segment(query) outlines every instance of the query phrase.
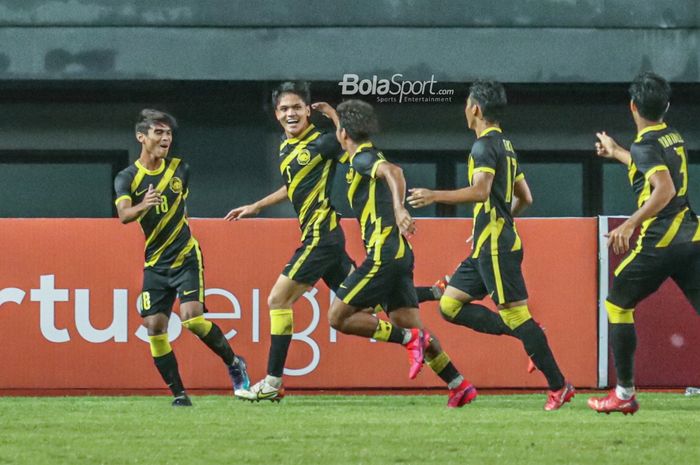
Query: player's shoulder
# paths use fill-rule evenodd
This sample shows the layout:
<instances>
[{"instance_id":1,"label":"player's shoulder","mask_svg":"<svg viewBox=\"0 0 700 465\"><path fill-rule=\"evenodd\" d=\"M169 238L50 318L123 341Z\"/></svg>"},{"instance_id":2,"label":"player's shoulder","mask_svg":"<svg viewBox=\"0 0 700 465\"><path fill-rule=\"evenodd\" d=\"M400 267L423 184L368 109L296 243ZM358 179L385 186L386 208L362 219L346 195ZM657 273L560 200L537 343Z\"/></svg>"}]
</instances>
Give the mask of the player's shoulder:
<instances>
[{"instance_id":1,"label":"player's shoulder","mask_svg":"<svg viewBox=\"0 0 700 465\"><path fill-rule=\"evenodd\" d=\"M128 166L117 173L116 178L134 178L138 170L137 166L133 163Z\"/></svg>"},{"instance_id":2,"label":"player's shoulder","mask_svg":"<svg viewBox=\"0 0 700 465\"><path fill-rule=\"evenodd\" d=\"M189 170L189 165L182 157L178 155L179 156L171 156L166 159L166 167L173 163L177 163L177 168L183 170Z\"/></svg>"},{"instance_id":3,"label":"player's shoulder","mask_svg":"<svg viewBox=\"0 0 700 465\"><path fill-rule=\"evenodd\" d=\"M652 151L661 151L662 147L660 143L660 138L662 135L657 132L653 133L648 133L641 136L636 139L630 147L630 152L632 155L639 154L643 154Z\"/></svg>"},{"instance_id":4,"label":"player's shoulder","mask_svg":"<svg viewBox=\"0 0 700 465\"><path fill-rule=\"evenodd\" d=\"M314 131L320 133L313 142L319 145L325 145L340 146L336 136L335 132L327 129L318 129L318 128Z\"/></svg>"},{"instance_id":5,"label":"player's shoulder","mask_svg":"<svg viewBox=\"0 0 700 465\"><path fill-rule=\"evenodd\" d=\"M480 137L476 140L472 146L471 150L471 154L476 157L483 156L494 152L497 146L497 140L489 135Z\"/></svg>"},{"instance_id":6,"label":"player's shoulder","mask_svg":"<svg viewBox=\"0 0 700 465\"><path fill-rule=\"evenodd\" d=\"M373 146L367 147L362 147L350 159L353 166L356 166L364 164L373 164L376 159L381 157L381 152L377 148Z\"/></svg>"}]
</instances>

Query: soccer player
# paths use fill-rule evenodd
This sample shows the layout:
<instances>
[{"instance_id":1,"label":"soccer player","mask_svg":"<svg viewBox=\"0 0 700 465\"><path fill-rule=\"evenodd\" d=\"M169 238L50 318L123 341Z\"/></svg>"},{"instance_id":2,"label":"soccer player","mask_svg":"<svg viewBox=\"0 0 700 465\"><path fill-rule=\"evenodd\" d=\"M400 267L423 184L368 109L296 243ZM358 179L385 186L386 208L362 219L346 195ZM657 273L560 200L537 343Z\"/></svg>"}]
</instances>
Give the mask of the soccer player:
<instances>
[{"instance_id":1,"label":"soccer player","mask_svg":"<svg viewBox=\"0 0 700 465\"><path fill-rule=\"evenodd\" d=\"M284 131L279 153L280 172L284 185L276 191L252 204L234 208L224 218L229 221L257 215L262 209L289 199L298 215L301 231L301 245L295 252L276 281L268 297L271 325L271 339L266 377L241 395L249 400L262 400L279 401L284 397L283 374L288 351L293 335L293 304L312 286L321 278L334 292L355 265L345 250L345 238L339 222L339 216L330 202L331 184L338 160L344 153L334 134L317 128L309 119L311 113L309 84L302 82L283 82L272 92L272 100L276 118ZM421 288L423 300L438 300L443 291L437 282L433 288Z\"/></svg>"},{"instance_id":2,"label":"soccer player","mask_svg":"<svg viewBox=\"0 0 700 465\"><path fill-rule=\"evenodd\" d=\"M414 207L422 207L436 202L450 204L473 202L473 249L469 257L460 264L451 278L440 303L441 314L447 321L490 334L507 334L520 339L533 363L545 375L549 388L548 398L544 406L545 410L557 410L574 396L574 388L565 379L558 367L542 328L532 319L528 307L528 296L521 270L523 254L522 243L512 218L532 202L532 197L511 141L505 137L500 126L500 119L507 102L504 87L495 81L477 81L470 88L465 110L467 125L477 136L468 159L469 187L450 191L431 190L422 188L410 189L409 203ZM498 306L499 314L472 301L482 299L489 294Z\"/></svg>"},{"instance_id":3,"label":"soccer player","mask_svg":"<svg viewBox=\"0 0 700 465\"><path fill-rule=\"evenodd\" d=\"M162 111L143 109L135 126L136 138L141 144L140 157L136 162L119 173L114 182L118 215L123 224L139 221L146 238L143 289L140 297L141 315L149 336L151 353L157 369L174 396L172 406L192 406L179 374L176 357L169 342L167 330L174 300L179 296L180 302L179 311L183 326L193 333L224 361L233 384L234 394L250 387L244 359L236 356L218 326L204 318L204 298L203 261L200 246L189 230L185 203L188 195L189 167L181 159L168 156L176 124L174 117Z\"/></svg>"},{"instance_id":4,"label":"soccer player","mask_svg":"<svg viewBox=\"0 0 700 465\"><path fill-rule=\"evenodd\" d=\"M449 387L448 408L460 407L472 401L478 395L475 387L461 375L439 343L422 324L419 316L417 295L413 283L414 256L410 244L404 236L415 232L414 222L404 205L406 185L401 168L387 161L382 153L374 147L370 137L377 131L377 120L372 106L360 100L350 100L338 105L337 114L328 104L318 104L317 108L333 120L337 127L336 134L338 140L347 152L346 159L350 163L348 198L354 213L359 222L367 255L360 267L352 272L340 285L329 312L330 325L340 332L405 345L409 351L411 364L408 378L415 379L425 360L428 364ZM361 310L381 303L391 322L379 319Z\"/></svg>"},{"instance_id":5,"label":"soccer player","mask_svg":"<svg viewBox=\"0 0 700 465\"><path fill-rule=\"evenodd\" d=\"M642 227L636 245L615 270L612 285L605 303L610 325L610 339L617 376L617 385L605 397L588 399L588 405L597 412L632 414L639 409L634 386L634 354L636 347L636 334L633 313L636 304L658 289L669 276L674 280L698 313L700 313L700 229L698 218L691 208L687 194L689 184L687 158L684 140L678 132L664 123L664 117L669 107L671 88L665 79L651 72L645 72L637 76L629 88L630 100L629 107L638 131L637 136L628 152L604 132L597 133L596 151L599 156L616 160L627 166L629 179L637 199L638 210L621 225L609 233L607 245L618 255L629 251L629 242L635 228Z\"/></svg>"}]
</instances>

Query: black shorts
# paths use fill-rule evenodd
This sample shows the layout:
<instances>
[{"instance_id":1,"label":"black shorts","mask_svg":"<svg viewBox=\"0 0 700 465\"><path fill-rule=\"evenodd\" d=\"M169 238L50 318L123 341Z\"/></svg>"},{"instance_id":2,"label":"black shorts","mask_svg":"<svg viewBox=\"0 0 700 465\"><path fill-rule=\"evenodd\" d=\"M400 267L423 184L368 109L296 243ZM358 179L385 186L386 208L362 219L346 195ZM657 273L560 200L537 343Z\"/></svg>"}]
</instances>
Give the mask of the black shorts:
<instances>
[{"instance_id":1,"label":"black shorts","mask_svg":"<svg viewBox=\"0 0 700 465\"><path fill-rule=\"evenodd\" d=\"M307 239L295 252L284 268L283 275L297 282L311 286L321 279L326 283L331 290L335 291L352 270L354 263L345 250L344 236L341 228L338 227L330 233L331 237Z\"/></svg>"},{"instance_id":2,"label":"black shorts","mask_svg":"<svg viewBox=\"0 0 700 465\"><path fill-rule=\"evenodd\" d=\"M170 316L175 299L179 297L181 303L196 301L204 303L204 292L203 265L200 256L186 261L182 266L174 269L161 269L145 268L143 286L140 300L142 317L163 313Z\"/></svg>"},{"instance_id":3,"label":"black shorts","mask_svg":"<svg viewBox=\"0 0 700 465\"><path fill-rule=\"evenodd\" d=\"M489 294L497 305L526 300L528 296L521 269L521 265L523 258L523 251L518 251L501 253L494 255L480 254L478 258L469 257L461 263L449 281L449 285L468 294L476 300L480 300Z\"/></svg>"},{"instance_id":4,"label":"black shorts","mask_svg":"<svg viewBox=\"0 0 700 465\"><path fill-rule=\"evenodd\" d=\"M657 290L667 278L673 279L691 303L697 312L700 313L700 242L688 242L661 248L651 247L643 247L639 252L631 251L615 271L612 286L609 292L607 300L624 309L632 309L642 300Z\"/></svg>"},{"instance_id":5,"label":"black shorts","mask_svg":"<svg viewBox=\"0 0 700 465\"><path fill-rule=\"evenodd\" d=\"M418 300L413 280L414 257L412 251L407 248L405 256L399 259L393 259L377 262L370 258L366 258L359 268L347 277L339 287L337 291L337 297L347 304L357 308L367 308L381 305L387 313L400 308L418 308Z\"/></svg>"}]
</instances>

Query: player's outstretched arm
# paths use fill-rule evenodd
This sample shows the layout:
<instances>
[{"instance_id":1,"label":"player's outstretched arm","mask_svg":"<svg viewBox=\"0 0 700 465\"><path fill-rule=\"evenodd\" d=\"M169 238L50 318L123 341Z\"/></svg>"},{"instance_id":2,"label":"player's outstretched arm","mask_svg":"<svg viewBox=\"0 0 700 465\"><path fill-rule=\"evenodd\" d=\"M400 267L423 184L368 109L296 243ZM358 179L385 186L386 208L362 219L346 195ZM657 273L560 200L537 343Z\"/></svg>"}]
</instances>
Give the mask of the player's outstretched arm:
<instances>
[{"instance_id":1,"label":"player's outstretched arm","mask_svg":"<svg viewBox=\"0 0 700 465\"><path fill-rule=\"evenodd\" d=\"M489 197L493 181L494 175L490 173L481 171L474 174L471 186L465 188L453 190L433 190L422 188L415 188L409 189L410 195L407 200L412 207L417 208L429 205L433 203L456 204L475 202L485 202Z\"/></svg>"},{"instance_id":2,"label":"player's outstretched arm","mask_svg":"<svg viewBox=\"0 0 700 465\"><path fill-rule=\"evenodd\" d=\"M410 235L415 233L415 221L405 207L405 201L406 183L403 171L400 167L389 162L384 161L377 165L375 176L380 179L384 179L389 187L392 197L395 219L400 231L404 235Z\"/></svg>"},{"instance_id":3,"label":"player's outstretched arm","mask_svg":"<svg viewBox=\"0 0 700 465\"><path fill-rule=\"evenodd\" d=\"M596 154L601 157L609 159L615 159L629 167L631 160L631 153L623 148L604 131L596 133L598 140L595 145L596 149Z\"/></svg>"},{"instance_id":4,"label":"player's outstretched arm","mask_svg":"<svg viewBox=\"0 0 700 465\"><path fill-rule=\"evenodd\" d=\"M259 214L261 210L270 206L281 202L287 198L287 186L285 185L276 191L252 204L241 206L233 209L223 218L227 221L236 220L247 217L255 216Z\"/></svg>"},{"instance_id":5,"label":"player's outstretched arm","mask_svg":"<svg viewBox=\"0 0 700 465\"><path fill-rule=\"evenodd\" d=\"M311 104L311 108L319 112L331 120L334 124L336 128L339 127L339 119L336 111L331 105L326 102L317 102Z\"/></svg>"},{"instance_id":6,"label":"player's outstretched arm","mask_svg":"<svg viewBox=\"0 0 700 465\"><path fill-rule=\"evenodd\" d=\"M117 203L117 209L118 215L123 225L134 221L140 217L144 212L152 207L161 203L161 193L154 189L151 183L143 199L139 204L132 206L132 202L131 199L123 199Z\"/></svg>"},{"instance_id":7,"label":"player's outstretched arm","mask_svg":"<svg viewBox=\"0 0 700 465\"><path fill-rule=\"evenodd\" d=\"M608 234L607 246L612 247L615 254L621 254L626 252L629 248L629 241L636 227L640 226L644 221L657 215L671 200L677 194L671 176L667 170L656 172L649 177L649 181L652 187L651 195L647 201L628 219L621 225Z\"/></svg>"},{"instance_id":8,"label":"player's outstretched arm","mask_svg":"<svg viewBox=\"0 0 700 465\"><path fill-rule=\"evenodd\" d=\"M521 179L515 182L514 187L514 194L511 206L511 213L513 217L519 216L525 209L532 205L533 199L530 189L525 179Z\"/></svg>"}]
</instances>

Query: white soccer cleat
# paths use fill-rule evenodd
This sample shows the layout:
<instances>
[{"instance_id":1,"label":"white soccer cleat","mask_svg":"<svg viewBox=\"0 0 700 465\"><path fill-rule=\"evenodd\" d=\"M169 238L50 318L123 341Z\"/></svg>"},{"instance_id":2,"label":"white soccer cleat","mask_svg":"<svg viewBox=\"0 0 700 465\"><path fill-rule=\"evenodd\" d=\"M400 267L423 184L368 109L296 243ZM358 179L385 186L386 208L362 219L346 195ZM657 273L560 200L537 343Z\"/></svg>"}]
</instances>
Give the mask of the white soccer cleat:
<instances>
[{"instance_id":1,"label":"white soccer cleat","mask_svg":"<svg viewBox=\"0 0 700 465\"><path fill-rule=\"evenodd\" d=\"M277 388L271 385L264 379L254 385L248 390L242 390L236 392L236 397L253 402L254 401L258 402L262 400L267 400L275 402L279 402L285 395L284 386Z\"/></svg>"}]
</instances>

